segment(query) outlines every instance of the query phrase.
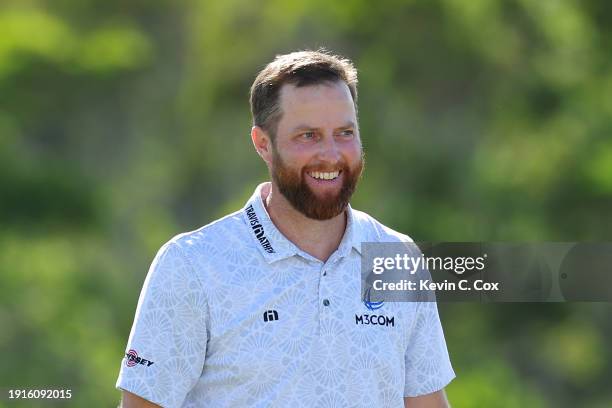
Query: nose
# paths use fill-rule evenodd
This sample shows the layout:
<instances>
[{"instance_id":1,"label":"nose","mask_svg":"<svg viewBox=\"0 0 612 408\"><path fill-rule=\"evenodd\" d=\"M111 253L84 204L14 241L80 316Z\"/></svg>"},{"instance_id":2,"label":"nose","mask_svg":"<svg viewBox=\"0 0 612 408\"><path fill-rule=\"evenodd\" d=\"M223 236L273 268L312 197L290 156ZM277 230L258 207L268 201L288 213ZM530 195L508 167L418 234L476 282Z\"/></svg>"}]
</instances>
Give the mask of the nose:
<instances>
[{"instance_id":1,"label":"nose","mask_svg":"<svg viewBox=\"0 0 612 408\"><path fill-rule=\"evenodd\" d=\"M323 138L319 144L319 148L318 157L321 161L334 164L339 162L341 158L340 150L336 140L331 134L330 136Z\"/></svg>"}]
</instances>

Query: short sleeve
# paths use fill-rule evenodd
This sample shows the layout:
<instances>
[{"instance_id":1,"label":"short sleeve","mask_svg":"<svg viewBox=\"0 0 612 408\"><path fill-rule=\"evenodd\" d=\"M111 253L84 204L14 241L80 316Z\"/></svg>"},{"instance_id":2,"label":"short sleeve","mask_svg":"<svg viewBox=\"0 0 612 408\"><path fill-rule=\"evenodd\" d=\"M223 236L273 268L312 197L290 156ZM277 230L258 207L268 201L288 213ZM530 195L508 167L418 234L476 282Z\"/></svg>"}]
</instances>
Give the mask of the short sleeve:
<instances>
[{"instance_id":1,"label":"short sleeve","mask_svg":"<svg viewBox=\"0 0 612 408\"><path fill-rule=\"evenodd\" d=\"M416 314L413 329L409 339L405 355L405 364L406 372L404 396L409 397L424 395L441 390L454 378L455 374L451 365L435 301L416 303Z\"/></svg>"},{"instance_id":2,"label":"short sleeve","mask_svg":"<svg viewBox=\"0 0 612 408\"><path fill-rule=\"evenodd\" d=\"M141 292L134 320L116 386L164 407L181 407L186 396L196 383L201 375L205 357L207 338L207 305L202 286L188 260L177 245L171 241L160 249L150 267Z\"/></svg>"}]
</instances>

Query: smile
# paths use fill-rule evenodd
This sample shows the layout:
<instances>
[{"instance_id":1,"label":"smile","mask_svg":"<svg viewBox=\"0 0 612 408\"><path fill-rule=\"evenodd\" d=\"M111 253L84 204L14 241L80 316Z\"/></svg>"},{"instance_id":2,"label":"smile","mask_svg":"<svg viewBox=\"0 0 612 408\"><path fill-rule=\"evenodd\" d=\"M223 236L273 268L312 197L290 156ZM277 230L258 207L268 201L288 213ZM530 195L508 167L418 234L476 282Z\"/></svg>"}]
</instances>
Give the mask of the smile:
<instances>
[{"instance_id":1,"label":"smile","mask_svg":"<svg viewBox=\"0 0 612 408\"><path fill-rule=\"evenodd\" d=\"M312 177L316 179L325 180L331 180L335 179L339 176L340 172L338 169L337 171L329 172L317 172L319 171L308 172L307 174Z\"/></svg>"}]
</instances>

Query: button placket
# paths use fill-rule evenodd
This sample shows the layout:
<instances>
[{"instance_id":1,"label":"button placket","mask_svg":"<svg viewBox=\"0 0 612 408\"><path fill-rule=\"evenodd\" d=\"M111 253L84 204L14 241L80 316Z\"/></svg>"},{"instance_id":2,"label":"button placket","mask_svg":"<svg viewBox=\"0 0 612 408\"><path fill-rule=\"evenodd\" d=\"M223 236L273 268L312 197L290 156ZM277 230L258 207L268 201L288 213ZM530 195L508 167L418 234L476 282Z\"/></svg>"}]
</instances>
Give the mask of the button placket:
<instances>
[{"instance_id":1,"label":"button placket","mask_svg":"<svg viewBox=\"0 0 612 408\"><path fill-rule=\"evenodd\" d=\"M328 287L330 283L328 279L321 279L320 281L320 291L319 296L320 294L321 304L324 306L329 306L330 302L329 298L331 294L328 288ZM320 270L320 274L321 278L323 278L327 276L327 267L323 266L321 272Z\"/></svg>"},{"instance_id":2,"label":"button placket","mask_svg":"<svg viewBox=\"0 0 612 408\"><path fill-rule=\"evenodd\" d=\"M331 313L333 308L331 308L333 291L331 289L331 283L327 275L328 269L328 265L322 265L318 271L319 277L319 315L320 327L324 325L327 327L329 321L332 317Z\"/></svg>"}]
</instances>

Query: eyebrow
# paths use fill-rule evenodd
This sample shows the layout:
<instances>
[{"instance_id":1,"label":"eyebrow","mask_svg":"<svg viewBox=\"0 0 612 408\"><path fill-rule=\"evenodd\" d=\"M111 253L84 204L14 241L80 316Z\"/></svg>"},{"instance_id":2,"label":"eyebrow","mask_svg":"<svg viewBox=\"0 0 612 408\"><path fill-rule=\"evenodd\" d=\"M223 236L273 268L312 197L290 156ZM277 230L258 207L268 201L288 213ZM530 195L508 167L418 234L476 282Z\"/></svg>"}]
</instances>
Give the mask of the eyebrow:
<instances>
[{"instance_id":1,"label":"eyebrow","mask_svg":"<svg viewBox=\"0 0 612 408\"><path fill-rule=\"evenodd\" d=\"M295 127L291 130L291 134L299 131L312 130L320 130L320 128L315 127L304 124L302 124ZM337 128L334 130L352 128L356 128L356 126L351 120L344 125Z\"/></svg>"}]
</instances>

